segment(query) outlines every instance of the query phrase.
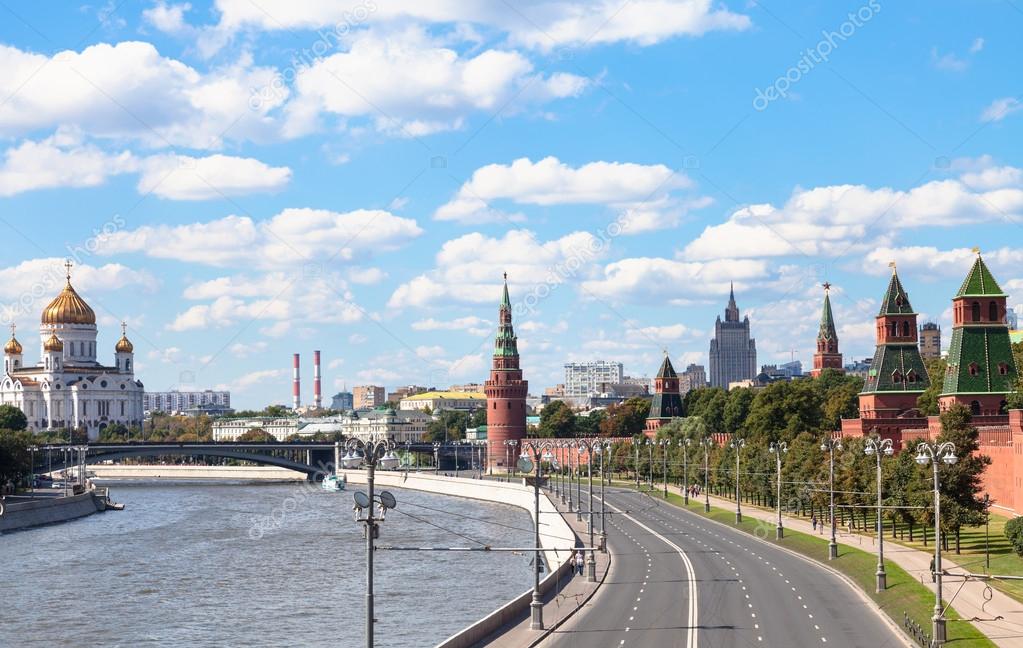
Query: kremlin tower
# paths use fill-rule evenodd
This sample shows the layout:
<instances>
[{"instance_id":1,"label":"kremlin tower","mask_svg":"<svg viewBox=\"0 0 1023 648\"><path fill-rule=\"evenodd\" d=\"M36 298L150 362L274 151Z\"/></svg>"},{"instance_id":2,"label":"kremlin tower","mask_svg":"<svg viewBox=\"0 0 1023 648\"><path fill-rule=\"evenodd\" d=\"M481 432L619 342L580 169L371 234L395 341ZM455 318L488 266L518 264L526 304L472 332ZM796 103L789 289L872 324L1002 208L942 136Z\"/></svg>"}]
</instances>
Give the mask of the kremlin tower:
<instances>
[{"instance_id":1,"label":"kremlin tower","mask_svg":"<svg viewBox=\"0 0 1023 648\"><path fill-rule=\"evenodd\" d=\"M824 369L833 369L843 373L842 355L839 351L838 344L838 338L831 307L829 294L830 284L824 282L825 295L824 302L817 339L817 350L813 357L813 368L810 373L814 377L819 377Z\"/></svg>"},{"instance_id":2,"label":"kremlin tower","mask_svg":"<svg viewBox=\"0 0 1023 648\"><path fill-rule=\"evenodd\" d=\"M917 399L929 386L929 379L918 348L916 315L911 305L893 264L893 272L876 321L876 350L860 398L860 414L865 426L870 419L896 419L917 408Z\"/></svg>"},{"instance_id":3,"label":"kremlin tower","mask_svg":"<svg viewBox=\"0 0 1023 648\"><path fill-rule=\"evenodd\" d=\"M645 428L646 437L654 438L657 428L667 423L673 418L682 417L682 400L679 388L679 379L666 352L663 362L655 379L655 390Z\"/></svg>"},{"instance_id":4,"label":"kremlin tower","mask_svg":"<svg viewBox=\"0 0 1023 648\"><path fill-rule=\"evenodd\" d=\"M491 467L502 467L506 472L511 470L511 465L505 465L506 459L515 462L521 449L509 452L505 441L515 440L521 443L526 434L526 400L529 382L522 380L517 342L512 323L512 312L507 283L507 274L505 274L503 296L499 311L499 322L492 362L490 377L485 383L484 389L487 399L487 431L489 463Z\"/></svg>"},{"instance_id":5,"label":"kremlin tower","mask_svg":"<svg viewBox=\"0 0 1023 648\"><path fill-rule=\"evenodd\" d=\"M958 402L968 407L973 415L997 416L1006 414L1006 398L1008 393L1014 391L1019 369L1015 366L1006 319L1006 295L1002 291L980 256L979 250L975 250L977 258L959 290L953 299L953 333L947 358L948 366L938 407L943 411Z\"/></svg>"}]
</instances>

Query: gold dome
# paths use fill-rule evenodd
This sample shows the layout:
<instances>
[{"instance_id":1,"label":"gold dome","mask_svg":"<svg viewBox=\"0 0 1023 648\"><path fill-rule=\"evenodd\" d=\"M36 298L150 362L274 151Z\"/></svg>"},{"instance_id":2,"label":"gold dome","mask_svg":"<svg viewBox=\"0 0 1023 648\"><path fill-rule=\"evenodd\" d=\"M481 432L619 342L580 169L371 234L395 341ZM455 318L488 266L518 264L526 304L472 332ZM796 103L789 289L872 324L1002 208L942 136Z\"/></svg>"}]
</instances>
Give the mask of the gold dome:
<instances>
[{"instance_id":1,"label":"gold dome","mask_svg":"<svg viewBox=\"0 0 1023 648\"><path fill-rule=\"evenodd\" d=\"M115 347L115 352L120 353L133 353L133 346L126 336L126 323L122 322L122 336L116 344Z\"/></svg>"},{"instance_id":2,"label":"gold dome","mask_svg":"<svg viewBox=\"0 0 1023 648\"><path fill-rule=\"evenodd\" d=\"M95 311L79 296L70 283L70 261L66 264L67 270L67 283L62 292L42 311L41 323L49 325L60 324L88 324L95 325L96 321Z\"/></svg>"},{"instance_id":3,"label":"gold dome","mask_svg":"<svg viewBox=\"0 0 1023 648\"><path fill-rule=\"evenodd\" d=\"M23 348L19 341L12 335L11 339L5 344L4 350L5 354L9 354L18 355L22 354Z\"/></svg>"},{"instance_id":4,"label":"gold dome","mask_svg":"<svg viewBox=\"0 0 1023 648\"><path fill-rule=\"evenodd\" d=\"M44 351L51 352L62 352L64 347L62 342L54 332L43 344Z\"/></svg>"}]
</instances>

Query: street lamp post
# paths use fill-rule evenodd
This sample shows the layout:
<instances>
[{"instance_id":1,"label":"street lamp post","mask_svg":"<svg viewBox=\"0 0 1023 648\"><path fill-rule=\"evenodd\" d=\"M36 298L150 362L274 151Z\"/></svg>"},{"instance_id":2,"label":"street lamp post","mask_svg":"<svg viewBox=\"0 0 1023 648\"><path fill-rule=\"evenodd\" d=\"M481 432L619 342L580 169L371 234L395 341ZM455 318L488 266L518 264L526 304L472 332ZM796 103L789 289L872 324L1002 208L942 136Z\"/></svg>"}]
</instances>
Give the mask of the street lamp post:
<instances>
[{"instance_id":1,"label":"street lamp post","mask_svg":"<svg viewBox=\"0 0 1023 648\"><path fill-rule=\"evenodd\" d=\"M709 449L713 442L709 437L706 437L700 441L704 448L704 483L705 505L705 512L710 512L711 508L709 498Z\"/></svg>"},{"instance_id":2,"label":"street lamp post","mask_svg":"<svg viewBox=\"0 0 1023 648\"><path fill-rule=\"evenodd\" d=\"M535 519L534 550L534 580L531 605L531 615L530 630L544 630L543 613L543 606L539 589L540 577L540 529L539 491L542 469L542 460L553 461L554 457L550 450L556 446L549 442L537 443L529 441L523 441L520 467L525 474L535 469L534 486L534 515ZM527 453L528 449L532 454L532 461Z\"/></svg>"},{"instance_id":3,"label":"street lamp post","mask_svg":"<svg viewBox=\"0 0 1023 648\"><path fill-rule=\"evenodd\" d=\"M884 564L883 543L883 534L884 528L882 518L882 484L881 461L882 455L891 456L894 452L891 439L882 439L877 437L867 439L863 452L868 456L874 455L876 459L877 511L878 555L878 563L876 575L876 594L886 590L886 573Z\"/></svg>"},{"instance_id":4,"label":"street lamp post","mask_svg":"<svg viewBox=\"0 0 1023 648\"><path fill-rule=\"evenodd\" d=\"M386 509L394 507L394 497L385 491L381 492L379 498L374 495L375 473L377 465L385 469L395 468L400 461L392 449L396 446L391 439L362 441L354 438L347 441L346 446L348 450L342 462L345 468L356 469L365 464L366 468L368 494L356 493L356 521L364 522L365 528L367 568L366 593L366 648L374 648L374 572L374 542L379 536L379 522L383 521ZM380 517L374 517L374 507L379 501L380 507ZM364 511L365 517L360 516Z\"/></svg>"},{"instance_id":5,"label":"street lamp post","mask_svg":"<svg viewBox=\"0 0 1023 648\"><path fill-rule=\"evenodd\" d=\"M829 452L829 488L830 502L829 507L830 541L828 546L829 552L829 561L838 558L838 546L836 536L835 511L834 474L834 454L836 450L841 451L843 447L840 441L830 437L823 442L820 450Z\"/></svg>"},{"instance_id":6,"label":"street lamp post","mask_svg":"<svg viewBox=\"0 0 1023 648\"><path fill-rule=\"evenodd\" d=\"M983 501L985 512L985 562L986 570L990 572L989 536L990 510L991 501L989 494L985 493Z\"/></svg>"},{"instance_id":7,"label":"street lamp post","mask_svg":"<svg viewBox=\"0 0 1023 648\"><path fill-rule=\"evenodd\" d=\"M461 440L454 440L452 443L454 446L455 475L457 479L459 476L459 472L458 449L461 444Z\"/></svg>"},{"instance_id":8,"label":"street lamp post","mask_svg":"<svg viewBox=\"0 0 1023 648\"><path fill-rule=\"evenodd\" d=\"M576 459L576 505L577 521L583 521L582 514L581 474L582 447L579 440L571 442L578 452Z\"/></svg>"},{"instance_id":9,"label":"street lamp post","mask_svg":"<svg viewBox=\"0 0 1023 648\"><path fill-rule=\"evenodd\" d=\"M664 498L667 500L668 496L668 481L667 464L668 448L671 444L671 439L662 439L660 442L662 453L662 475L664 484L663 491Z\"/></svg>"},{"instance_id":10,"label":"street lamp post","mask_svg":"<svg viewBox=\"0 0 1023 648\"><path fill-rule=\"evenodd\" d=\"M30 452L30 497L34 499L35 489L35 473L34 454L39 448L34 445L30 445L28 448Z\"/></svg>"},{"instance_id":11,"label":"street lamp post","mask_svg":"<svg viewBox=\"0 0 1023 648\"><path fill-rule=\"evenodd\" d=\"M741 504L739 478L740 474L740 461L741 451L745 444L745 439L738 438L731 441L730 446L735 450L736 454L735 485L736 511L735 516L736 524L740 524L742 520Z\"/></svg>"},{"instance_id":12,"label":"street lamp post","mask_svg":"<svg viewBox=\"0 0 1023 648\"><path fill-rule=\"evenodd\" d=\"M683 468L684 472L683 479L683 492L684 504L687 506L689 502L689 489L687 469L688 448L691 442L690 438L686 438L680 441L680 445L682 446L683 454Z\"/></svg>"},{"instance_id":13,"label":"street lamp post","mask_svg":"<svg viewBox=\"0 0 1023 648\"><path fill-rule=\"evenodd\" d=\"M653 440L648 438L646 441L646 445L648 449L648 486L650 491L653 492L653 447L655 443Z\"/></svg>"},{"instance_id":14,"label":"street lamp post","mask_svg":"<svg viewBox=\"0 0 1023 648\"><path fill-rule=\"evenodd\" d=\"M509 455L517 459L517 455L515 449L518 444L518 440L514 439L509 439L504 441L506 448L506 459ZM513 461L508 463L510 463L512 474L512 478L516 479L516 473L517 461ZM507 464L506 465L506 473L507 471ZM510 454L508 451L510 447Z\"/></svg>"},{"instance_id":15,"label":"street lamp post","mask_svg":"<svg viewBox=\"0 0 1023 648\"><path fill-rule=\"evenodd\" d=\"M639 466L639 442L634 442L635 457L635 461L634 465L635 473L636 489L639 490L640 489Z\"/></svg>"},{"instance_id":16,"label":"street lamp post","mask_svg":"<svg viewBox=\"0 0 1023 648\"><path fill-rule=\"evenodd\" d=\"M951 442L945 442L940 444L920 443L918 447L917 463L925 467L929 462L933 468L933 477L935 520L935 542L934 573L936 586L934 614L932 618L933 626L932 636L934 647L939 647L946 642L946 620L943 613L942 602L941 534L940 529L940 487L938 469L939 460L948 465L954 465L958 459L955 453L955 445Z\"/></svg>"},{"instance_id":17,"label":"street lamp post","mask_svg":"<svg viewBox=\"0 0 1023 648\"><path fill-rule=\"evenodd\" d=\"M604 478L605 464L604 456L612 447L610 443L598 442L596 446L596 451L600 453L600 470L601 476L600 483L601 489L600 494L601 506L600 519L601 541L601 549L606 552L606 537L605 514L605 480Z\"/></svg>"},{"instance_id":18,"label":"street lamp post","mask_svg":"<svg viewBox=\"0 0 1023 648\"><path fill-rule=\"evenodd\" d=\"M442 444L439 442L433 442L434 455L435 463L434 462L435 470L435 474L439 475L440 470L439 457L439 450Z\"/></svg>"},{"instance_id":19,"label":"street lamp post","mask_svg":"<svg viewBox=\"0 0 1023 648\"><path fill-rule=\"evenodd\" d=\"M775 443L771 442L769 450L776 455L777 463L777 516L776 539L782 539L784 536L784 530L782 522L782 514L781 510L782 464L781 458L782 454L787 453L788 448L786 442Z\"/></svg>"},{"instance_id":20,"label":"street lamp post","mask_svg":"<svg viewBox=\"0 0 1023 648\"><path fill-rule=\"evenodd\" d=\"M585 449L587 456L588 490L588 508L587 512L588 522L589 544L592 549L594 544L593 490L592 471L592 458L594 450L594 443L590 441L581 440L577 442L578 444L578 451L581 456ZM587 582L596 582L596 565L594 552L590 551L588 556L587 565Z\"/></svg>"}]
</instances>

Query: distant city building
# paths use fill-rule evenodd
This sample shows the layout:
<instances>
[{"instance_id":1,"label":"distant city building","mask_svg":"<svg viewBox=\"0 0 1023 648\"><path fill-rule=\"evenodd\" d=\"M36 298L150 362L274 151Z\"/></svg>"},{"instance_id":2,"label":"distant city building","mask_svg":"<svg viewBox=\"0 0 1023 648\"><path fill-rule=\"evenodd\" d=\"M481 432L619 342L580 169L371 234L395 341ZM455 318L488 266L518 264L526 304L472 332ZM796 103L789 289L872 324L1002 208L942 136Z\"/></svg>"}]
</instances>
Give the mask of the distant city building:
<instances>
[{"instance_id":1,"label":"distant city building","mask_svg":"<svg viewBox=\"0 0 1023 648\"><path fill-rule=\"evenodd\" d=\"M464 384L458 384L450 386L447 391L456 392L465 392L482 393L484 390L484 383L466 383Z\"/></svg>"},{"instance_id":2,"label":"distant city building","mask_svg":"<svg viewBox=\"0 0 1023 648\"><path fill-rule=\"evenodd\" d=\"M421 441L430 420L429 416L417 411L369 410L340 416L309 418L268 418L260 417L241 419L225 419L215 420L212 425L213 439L217 441L234 441L250 430L259 430L280 441L295 435L302 437L311 437L319 434L332 435L336 433L364 440L389 438L400 443L407 441Z\"/></svg>"},{"instance_id":3,"label":"distant city building","mask_svg":"<svg viewBox=\"0 0 1023 648\"><path fill-rule=\"evenodd\" d=\"M778 366L778 369L787 375L794 378L803 376L803 370L801 361L795 360Z\"/></svg>"},{"instance_id":4,"label":"distant city building","mask_svg":"<svg viewBox=\"0 0 1023 648\"><path fill-rule=\"evenodd\" d=\"M372 409L385 403L385 388L381 386L366 385L353 387L353 409L357 410L366 409Z\"/></svg>"},{"instance_id":5,"label":"distant city building","mask_svg":"<svg viewBox=\"0 0 1023 648\"><path fill-rule=\"evenodd\" d=\"M706 371L703 365L690 363L679 378L679 386L680 394L683 396L691 390L703 388L707 386L707 376Z\"/></svg>"},{"instance_id":6,"label":"distant city building","mask_svg":"<svg viewBox=\"0 0 1023 648\"><path fill-rule=\"evenodd\" d=\"M585 363L568 363L564 364L565 376L565 396L585 396L597 392L597 387L599 383L619 384L623 382L623 363L599 360Z\"/></svg>"},{"instance_id":7,"label":"distant city building","mask_svg":"<svg viewBox=\"0 0 1023 648\"><path fill-rule=\"evenodd\" d=\"M723 322L719 315L715 324L715 334L710 344L709 356L710 364L710 386L715 387L728 388L731 383L754 379L757 371L755 339L751 337L748 315L740 321L733 288L730 295Z\"/></svg>"},{"instance_id":8,"label":"distant city building","mask_svg":"<svg viewBox=\"0 0 1023 648\"><path fill-rule=\"evenodd\" d=\"M171 390L159 392L145 392L143 396L143 407L146 412L162 412L174 414L183 413L200 408L206 408L206 413L215 412L225 412L231 408L231 399L229 391L214 390L192 391L185 391Z\"/></svg>"},{"instance_id":9,"label":"distant city building","mask_svg":"<svg viewBox=\"0 0 1023 648\"><path fill-rule=\"evenodd\" d=\"M941 330L939 325L933 322L927 322L922 325L919 330L920 350L921 357L926 358L941 358Z\"/></svg>"},{"instance_id":10,"label":"distant city building","mask_svg":"<svg viewBox=\"0 0 1023 648\"><path fill-rule=\"evenodd\" d=\"M787 363L783 365L763 365L755 380L762 382L766 379L771 382L782 380L792 380L796 378L802 377L801 364L797 373L791 363Z\"/></svg>"},{"instance_id":11,"label":"distant city building","mask_svg":"<svg viewBox=\"0 0 1023 648\"><path fill-rule=\"evenodd\" d=\"M544 389L544 396L549 398L551 400L557 399L565 396L565 384L558 384L553 387L548 387Z\"/></svg>"},{"instance_id":12,"label":"distant city building","mask_svg":"<svg viewBox=\"0 0 1023 648\"><path fill-rule=\"evenodd\" d=\"M403 411L412 410L423 411L429 408L432 413L442 410L471 411L486 408L486 393L480 392L430 391L409 396L400 400L398 409Z\"/></svg>"},{"instance_id":13,"label":"distant city building","mask_svg":"<svg viewBox=\"0 0 1023 648\"><path fill-rule=\"evenodd\" d=\"M654 386L654 380L649 377L645 376L634 377L630 376L623 376L622 383L626 385L635 385L644 387L647 393L652 393Z\"/></svg>"},{"instance_id":14,"label":"distant city building","mask_svg":"<svg viewBox=\"0 0 1023 648\"><path fill-rule=\"evenodd\" d=\"M830 283L824 282L825 293L816 345L816 352L813 357L813 368L810 375L818 378L825 369L831 369L840 373L843 373L842 355L839 350L839 342L830 302Z\"/></svg>"},{"instance_id":15,"label":"distant city building","mask_svg":"<svg viewBox=\"0 0 1023 648\"><path fill-rule=\"evenodd\" d=\"M1016 310L1010 309L1006 309L1006 322L1010 330L1018 330L1019 326L1019 316Z\"/></svg>"},{"instance_id":16,"label":"distant city building","mask_svg":"<svg viewBox=\"0 0 1023 648\"><path fill-rule=\"evenodd\" d=\"M435 389L417 385L410 385L396 388L393 392L388 393L386 399L387 402L397 402L407 397L431 391Z\"/></svg>"},{"instance_id":17,"label":"distant city building","mask_svg":"<svg viewBox=\"0 0 1023 648\"><path fill-rule=\"evenodd\" d=\"M858 360L844 365L844 368L846 375L855 376L866 379L870 370L873 358L869 357L862 360Z\"/></svg>"},{"instance_id":18,"label":"distant city building","mask_svg":"<svg viewBox=\"0 0 1023 648\"><path fill-rule=\"evenodd\" d=\"M341 411L350 411L354 409L354 398L351 392L343 391L333 395L331 403L331 409Z\"/></svg>"}]
</instances>

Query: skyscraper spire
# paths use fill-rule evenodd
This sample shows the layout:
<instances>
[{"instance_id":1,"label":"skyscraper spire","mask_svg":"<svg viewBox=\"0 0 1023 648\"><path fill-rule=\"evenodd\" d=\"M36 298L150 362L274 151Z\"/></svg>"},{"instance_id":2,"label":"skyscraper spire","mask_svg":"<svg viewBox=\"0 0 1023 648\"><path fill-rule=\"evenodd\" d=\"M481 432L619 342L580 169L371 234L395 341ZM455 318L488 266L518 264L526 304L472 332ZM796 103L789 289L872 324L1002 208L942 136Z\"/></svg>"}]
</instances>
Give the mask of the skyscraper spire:
<instances>
[{"instance_id":1,"label":"skyscraper spire","mask_svg":"<svg viewBox=\"0 0 1023 648\"><path fill-rule=\"evenodd\" d=\"M728 305L726 309L726 315L725 322L739 322L739 311L735 301L734 288L734 284L730 281L730 293Z\"/></svg>"}]
</instances>

